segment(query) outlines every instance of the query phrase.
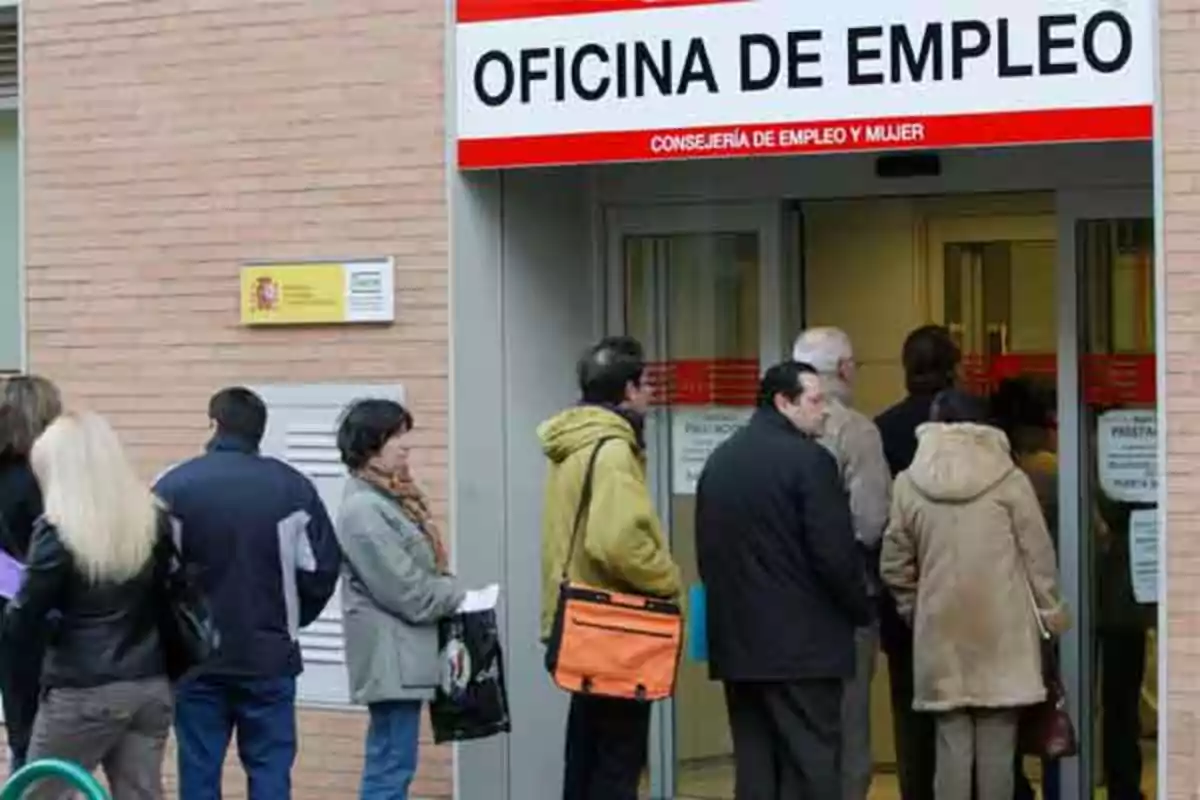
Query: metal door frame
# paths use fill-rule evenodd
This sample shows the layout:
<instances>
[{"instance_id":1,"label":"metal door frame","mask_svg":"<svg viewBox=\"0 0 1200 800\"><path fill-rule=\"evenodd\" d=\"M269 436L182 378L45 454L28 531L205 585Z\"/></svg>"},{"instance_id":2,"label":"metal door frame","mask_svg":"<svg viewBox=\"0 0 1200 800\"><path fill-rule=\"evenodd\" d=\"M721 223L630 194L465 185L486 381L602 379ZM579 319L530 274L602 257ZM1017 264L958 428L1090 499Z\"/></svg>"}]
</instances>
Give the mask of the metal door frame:
<instances>
[{"instance_id":1,"label":"metal door frame","mask_svg":"<svg viewBox=\"0 0 1200 800\"><path fill-rule=\"evenodd\" d=\"M1083 440L1079 367L1080 351L1080 300L1076 245L1076 224L1087 219L1154 218L1154 196L1151 186L1142 188L1066 191L1057 193L1059 326L1058 351L1059 482L1060 498L1081 498L1086 484L1081 457ZM1072 719L1076 721L1081 743L1081 756L1061 772L1063 798L1080 798L1092 795L1094 710L1090 702L1094 677L1090 649L1093 586L1090 566L1090 536L1081 535L1082 515L1080 503L1064 502L1059 505L1060 553L1071 553L1071 558L1061 558L1060 569L1063 591L1072 608L1074 624L1063 638L1060 653ZM1160 593L1166 599L1165 552L1165 481L1161 481L1159 512ZM1156 637L1159 692L1165 687L1166 661L1161 632L1165 631L1166 602L1160 601L1158 627L1160 634ZM1165 790L1163 747L1166 730L1164 704L1160 698L1158 732L1159 795ZM1156 336L1156 353L1161 360L1166 351L1161 336ZM1155 251L1155 273L1161 274L1162 252ZM1163 418L1163 398L1160 392L1157 404L1159 416ZM1161 286L1155 300L1160 316L1162 307ZM1161 459L1164 425L1159 426Z\"/></svg>"},{"instance_id":2,"label":"metal door frame","mask_svg":"<svg viewBox=\"0 0 1200 800\"><path fill-rule=\"evenodd\" d=\"M663 236L728 232L757 232L760 238L759 290L760 336L759 364L772 365L783 357L781 274L785 258L782 235L784 210L781 202L616 206L603 208L603 250L598 263L603 272L606 331L617 335L626 331L624 239L629 236ZM649 762L651 797L657 800L674 798L676 784L674 718L674 700L655 704L652 715ZM645 311L654 323L650 341L643 342L651 361L665 359L667 332L667 298L665 288L666 245L660 242L656 249ZM669 509L671 499L670 458L657 457L650 460L648 477L651 495L658 509ZM646 442L651 453L670 453L670 425L661 424L652 413L646 428Z\"/></svg>"}]
</instances>

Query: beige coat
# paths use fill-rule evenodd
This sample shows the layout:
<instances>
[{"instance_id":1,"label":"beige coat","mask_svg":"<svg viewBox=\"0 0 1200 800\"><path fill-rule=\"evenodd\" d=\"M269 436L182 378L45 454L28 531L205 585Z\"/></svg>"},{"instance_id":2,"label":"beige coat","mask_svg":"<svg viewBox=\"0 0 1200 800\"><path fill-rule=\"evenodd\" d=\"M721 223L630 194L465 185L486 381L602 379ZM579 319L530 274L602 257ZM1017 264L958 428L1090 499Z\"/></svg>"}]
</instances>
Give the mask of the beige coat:
<instances>
[{"instance_id":1,"label":"beige coat","mask_svg":"<svg viewBox=\"0 0 1200 800\"><path fill-rule=\"evenodd\" d=\"M847 491L857 539L865 547L873 551L879 547L888 517L892 479L883 448L881 435L873 421L846 403L841 392L831 391L825 428L820 441L832 454L837 462L844 487Z\"/></svg>"},{"instance_id":2,"label":"beige coat","mask_svg":"<svg viewBox=\"0 0 1200 800\"><path fill-rule=\"evenodd\" d=\"M1039 626L1033 603L1050 633L1061 633L1070 624L1059 590L1054 549L1036 495L1028 477L1013 462L1005 435L997 429L981 425L928 423L917 429L918 447L912 466L897 477L881 558L882 578L895 596L901 614L914 625L914 709L937 712L965 708L1009 708L1031 705L1044 700Z\"/></svg>"}]
</instances>

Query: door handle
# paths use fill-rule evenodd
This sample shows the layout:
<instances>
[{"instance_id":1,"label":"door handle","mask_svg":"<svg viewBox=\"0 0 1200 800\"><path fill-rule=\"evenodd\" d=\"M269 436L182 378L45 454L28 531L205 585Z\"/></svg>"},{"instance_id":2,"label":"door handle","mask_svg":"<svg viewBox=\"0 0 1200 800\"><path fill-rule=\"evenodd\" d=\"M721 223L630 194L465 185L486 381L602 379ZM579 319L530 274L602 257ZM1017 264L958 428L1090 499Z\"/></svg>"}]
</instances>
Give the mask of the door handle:
<instances>
[{"instance_id":1,"label":"door handle","mask_svg":"<svg viewBox=\"0 0 1200 800\"><path fill-rule=\"evenodd\" d=\"M988 353L991 355L1006 355L1009 351L1008 326L1006 323L991 323L986 328L988 344Z\"/></svg>"}]
</instances>

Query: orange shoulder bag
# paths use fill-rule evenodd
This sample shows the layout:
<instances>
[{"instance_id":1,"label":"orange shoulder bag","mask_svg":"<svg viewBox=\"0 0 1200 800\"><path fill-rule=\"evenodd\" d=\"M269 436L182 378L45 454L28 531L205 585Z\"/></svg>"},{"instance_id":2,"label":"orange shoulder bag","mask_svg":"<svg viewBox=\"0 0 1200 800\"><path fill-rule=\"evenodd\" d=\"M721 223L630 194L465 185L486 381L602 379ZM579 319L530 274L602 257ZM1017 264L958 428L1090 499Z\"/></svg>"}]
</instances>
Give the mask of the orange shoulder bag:
<instances>
[{"instance_id":1,"label":"orange shoulder bag","mask_svg":"<svg viewBox=\"0 0 1200 800\"><path fill-rule=\"evenodd\" d=\"M670 697L674 691L683 638L682 614L678 604L667 600L605 590L569 580L569 572L580 536L585 535L590 508L595 467L599 451L609 439L602 439L595 447L588 462L565 563L563 567L554 621L546 652L546 666L555 684L568 692L642 701L654 701Z\"/></svg>"}]
</instances>

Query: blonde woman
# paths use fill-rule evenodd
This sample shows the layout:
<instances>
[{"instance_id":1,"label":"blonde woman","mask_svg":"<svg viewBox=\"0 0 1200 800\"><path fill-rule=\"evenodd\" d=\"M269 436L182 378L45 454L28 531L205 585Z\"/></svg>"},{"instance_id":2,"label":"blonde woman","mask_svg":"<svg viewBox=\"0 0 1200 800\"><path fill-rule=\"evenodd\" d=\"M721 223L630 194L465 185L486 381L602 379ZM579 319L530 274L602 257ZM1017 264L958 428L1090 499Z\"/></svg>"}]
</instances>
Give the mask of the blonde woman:
<instances>
[{"instance_id":1,"label":"blonde woman","mask_svg":"<svg viewBox=\"0 0 1200 800\"><path fill-rule=\"evenodd\" d=\"M165 518L148 489L136 475L111 427L100 416L67 414L50 425L33 447L31 463L43 490L45 513L36 525L29 550L27 572L20 590L5 611L0 641L7 650L19 652L48 625L50 634L42 676L43 698L37 713L29 755L31 760L49 757L69 759L91 770L102 765L115 800L156 800L163 796L161 770L164 747L172 717L172 698L157 626L156 546L165 532ZM25 795L40 800L71 797L71 789L47 782Z\"/></svg>"},{"instance_id":2,"label":"blonde woman","mask_svg":"<svg viewBox=\"0 0 1200 800\"><path fill-rule=\"evenodd\" d=\"M35 523L43 512L42 494L28 460L34 441L61 412L60 392L51 381L37 376L16 376L4 381L0 390L0 547L4 554L20 561L25 559ZM14 771L20 768L25 762L38 701L42 642L32 641L19 651L0 650L0 694L3 700L4 721L10 753L10 769ZM0 597L0 611L6 602Z\"/></svg>"}]
</instances>

